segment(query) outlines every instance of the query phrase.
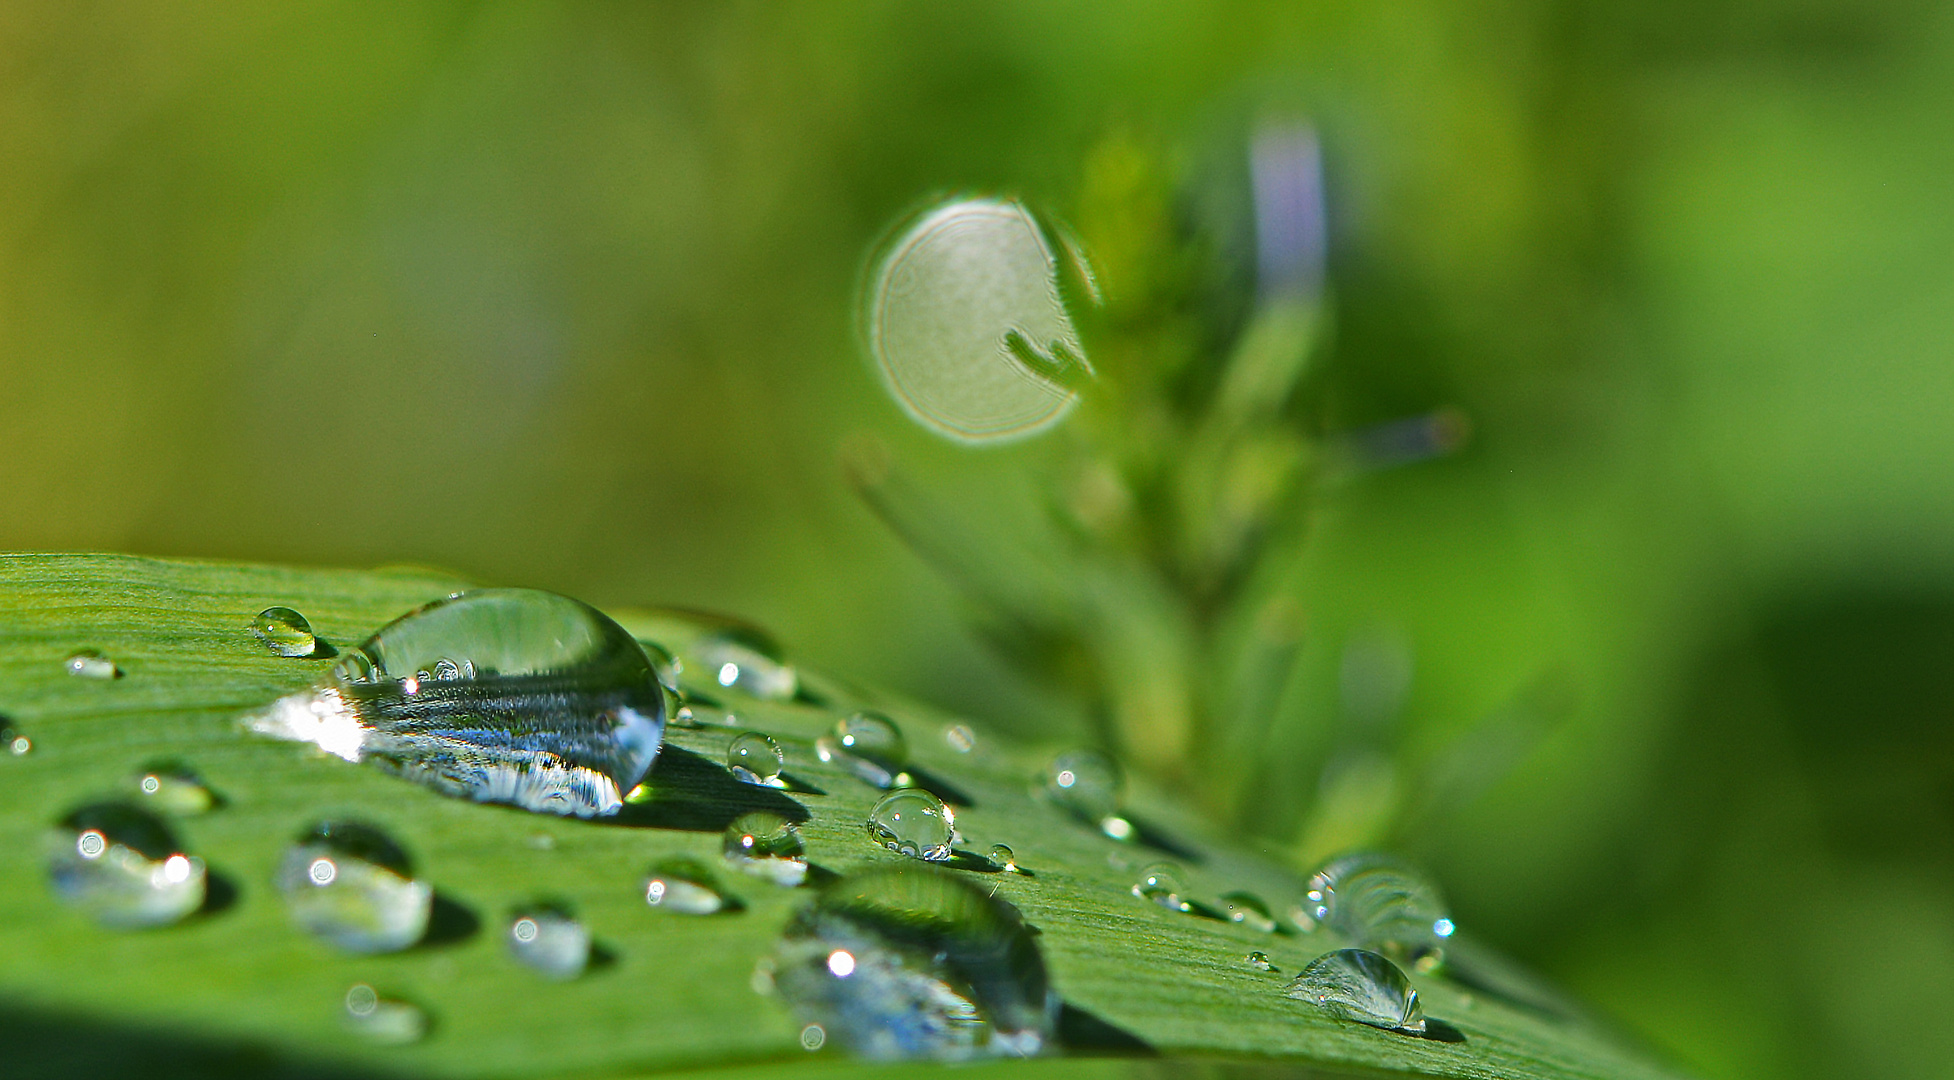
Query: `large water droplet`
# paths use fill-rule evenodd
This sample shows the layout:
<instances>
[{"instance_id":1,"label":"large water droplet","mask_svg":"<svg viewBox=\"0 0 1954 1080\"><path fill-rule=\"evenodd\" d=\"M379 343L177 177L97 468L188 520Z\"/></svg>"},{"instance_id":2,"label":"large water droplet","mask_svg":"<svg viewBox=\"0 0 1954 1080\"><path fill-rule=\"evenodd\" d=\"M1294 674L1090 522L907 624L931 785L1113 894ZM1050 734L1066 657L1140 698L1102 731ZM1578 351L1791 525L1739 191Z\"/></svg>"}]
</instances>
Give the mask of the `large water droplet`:
<instances>
[{"instance_id":1,"label":"large water droplet","mask_svg":"<svg viewBox=\"0 0 1954 1080\"><path fill-rule=\"evenodd\" d=\"M163 822L143 809L121 802L99 802L79 807L60 821L50 842L49 872L51 888L60 899L106 926L121 928L148 928L176 923L201 908L206 899L207 873L203 860L184 854Z\"/></svg>"},{"instance_id":2,"label":"large water droplet","mask_svg":"<svg viewBox=\"0 0 1954 1080\"><path fill-rule=\"evenodd\" d=\"M133 787L147 805L163 813L181 816L192 816L208 812L217 804L217 796L186 766L174 760L148 763L134 778Z\"/></svg>"},{"instance_id":3,"label":"large water droplet","mask_svg":"<svg viewBox=\"0 0 1954 1080\"><path fill-rule=\"evenodd\" d=\"M1171 863L1159 862L1145 868L1131 890L1133 895L1150 901L1169 910L1179 912L1190 912L1193 906L1186 898L1188 891L1180 869Z\"/></svg>"},{"instance_id":4,"label":"large water droplet","mask_svg":"<svg viewBox=\"0 0 1954 1080\"><path fill-rule=\"evenodd\" d=\"M10 718L0 714L0 750L11 756L23 756L31 752L33 748L32 740L19 729Z\"/></svg>"},{"instance_id":5,"label":"large water droplet","mask_svg":"<svg viewBox=\"0 0 1954 1080\"><path fill-rule=\"evenodd\" d=\"M927 861L937 862L951 859L953 843L958 839L952 811L936 796L922 789L911 788L896 791L880 799L873 807L865 823L867 834L871 840L893 851Z\"/></svg>"},{"instance_id":6,"label":"large water droplet","mask_svg":"<svg viewBox=\"0 0 1954 1080\"><path fill-rule=\"evenodd\" d=\"M566 912L551 905L517 911L509 924L508 943L512 956L520 962L552 979L561 980L575 979L583 973L589 962L592 947L590 933L581 923Z\"/></svg>"},{"instance_id":7,"label":"large water droplet","mask_svg":"<svg viewBox=\"0 0 1954 1080\"><path fill-rule=\"evenodd\" d=\"M1423 1034L1426 1024L1420 999L1402 970L1384 956L1362 949L1342 949L1316 958L1284 991L1290 997L1314 1003L1332 1016L1387 1029Z\"/></svg>"},{"instance_id":8,"label":"large water droplet","mask_svg":"<svg viewBox=\"0 0 1954 1080\"><path fill-rule=\"evenodd\" d=\"M806 876L808 865L798 829L784 817L767 811L755 811L743 815L730 824L724 834L722 852L729 864L743 872L786 886L797 886Z\"/></svg>"},{"instance_id":9,"label":"large water droplet","mask_svg":"<svg viewBox=\"0 0 1954 1080\"><path fill-rule=\"evenodd\" d=\"M908 745L900 729L892 719L880 713L863 710L838 721L832 734L816 740L816 751L821 760L840 766L867 783L880 788L899 786L909 782L903 770L908 760Z\"/></svg>"},{"instance_id":10,"label":"large water droplet","mask_svg":"<svg viewBox=\"0 0 1954 1080\"><path fill-rule=\"evenodd\" d=\"M450 795L581 817L615 814L654 761L662 742L666 698L644 649L613 620L578 600L531 589L492 589L466 592L421 608L384 627L341 660L315 689L282 699L246 721L258 733L310 743L349 761L363 761Z\"/></svg>"},{"instance_id":11,"label":"large water droplet","mask_svg":"<svg viewBox=\"0 0 1954 1080\"><path fill-rule=\"evenodd\" d=\"M271 652L281 657L300 658L313 656L318 650L318 642L307 619L299 612L289 607L276 606L265 609L254 618L249 629Z\"/></svg>"},{"instance_id":12,"label":"large water droplet","mask_svg":"<svg viewBox=\"0 0 1954 1080\"><path fill-rule=\"evenodd\" d=\"M790 922L774 957L773 986L806 1022L821 1025L826 1038L863 1057L880 1060L1020 1057L1038 1053L1052 1038L1059 1006L1036 943L1015 907L934 868L911 863L867 870L835 882Z\"/></svg>"},{"instance_id":13,"label":"large water droplet","mask_svg":"<svg viewBox=\"0 0 1954 1080\"><path fill-rule=\"evenodd\" d=\"M693 645L691 652L717 685L766 700L789 700L797 694L799 683L795 669L783 660L776 645L764 633L742 626L724 628Z\"/></svg>"},{"instance_id":14,"label":"large water droplet","mask_svg":"<svg viewBox=\"0 0 1954 1080\"><path fill-rule=\"evenodd\" d=\"M1059 295L1057 261L1038 224L1020 203L989 199L961 199L929 211L901 232L879 259L865 298L867 345L893 397L915 419L935 432L964 442L1027 436L1060 420L1077 399L1070 387L1090 375L1075 329Z\"/></svg>"},{"instance_id":15,"label":"large water droplet","mask_svg":"<svg viewBox=\"0 0 1954 1080\"><path fill-rule=\"evenodd\" d=\"M1052 801L1087 822L1101 828L1116 838L1123 839L1130 833L1130 826L1123 830L1107 825L1117 819L1123 789L1123 777L1118 765L1104 754L1090 750L1078 750L1059 755L1050 766L1045 777L1045 791Z\"/></svg>"},{"instance_id":16,"label":"large water droplet","mask_svg":"<svg viewBox=\"0 0 1954 1080\"><path fill-rule=\"evenodd\" d=\"M350 987L344 998L342 1021L348 1030L362 1038L383 1045L404 1045L419 1041L427 1033L429 1021L425 1011L409 1003L381 997L370 985L362 983Z\"/></svg>"},{"instance_id":17,"label":"large water droplet","mask_svg":"<svg viewBox=\"0 0 1954 1080\"><path fill-rule=\"evenodd\" d=\"M112 680L120 678L123 673L118 665L95 649L82 649L69 656L63 664L70 675L81 678L96 680Z\"/></svg>"},{"instance_id":18,"label":"large water droplet","mask_svg":"<svg viewBox=\"0 0 1954 1080\"><path fill-rule=\"evenodd\" d=\"M324 822L307 831L284 855L275 880L296 922L307 931L339 947L353 952L376 953L399 951L418 943L425 933L432 908L433 890L428 884L414 879L406 853L379 829L355 822Z\"/></svg>"},{"instance_id":19,"label":"large water droplet","mask_svg":"<svg viewBox=\"0 0 1954 1080\"><path fill-rule=\"evenodd\" d=\"M691 915L707 915L738 909L738 903L723 892L709 870L695 860L682 858L665 861L654 867L646 880L645 893L647 904L659 910Z\"/></svg>"},{"instance_id":20,"label":"large water droplet","mask_svg":"<svg viewBox=\"0 0 1954 1080\"><path fill-rule=\"evenodd\" d=\"M1303 903L1309 916L1359 945L1413 960L1433 962L1440 956L1442 943L1455 929L1436 886L1417 871L1392 857L1374 853L1355 853L1332 861L1311 878Z\"/></svg>"},{"instance_id":21,"label":"large water droplet","mask_svg":"<svg viewBox=\"0 0 1954 1080\"><path fill-rule=\"evenodd\" d=\"M727 752L728 767L736 778L747 783L779 787L779 779L785 760L783 751L771 737L759 732L745 732L734 739Z\"/></svg>"}]
</instances>

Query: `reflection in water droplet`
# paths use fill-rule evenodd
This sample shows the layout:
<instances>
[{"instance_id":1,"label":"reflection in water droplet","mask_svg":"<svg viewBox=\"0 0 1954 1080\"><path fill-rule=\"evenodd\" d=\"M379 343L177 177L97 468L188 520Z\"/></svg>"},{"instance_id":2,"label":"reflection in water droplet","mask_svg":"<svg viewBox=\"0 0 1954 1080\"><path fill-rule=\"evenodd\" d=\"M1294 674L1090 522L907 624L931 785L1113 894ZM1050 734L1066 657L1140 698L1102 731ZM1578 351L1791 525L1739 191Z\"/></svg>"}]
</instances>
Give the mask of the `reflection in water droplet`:
<instances>
[{"instance_id":1,"label":"reflection in water droplet","mask_svg":"<svg viewBox=\"0 0 1954 1080\"><path fill-rule=\"evenodd\" d=\"M299 612L289 607L276 606L265 609L254 618L249 629L271 652L281 657L296 658L310 657L318 651L318 642L307 619Z\"/></svg>"},{"instance_id":2,"label":"reflection in water droplet","mask_svg":"<svg viewBox=\"0 0 1954 1080\"><path fill-rule=\"evenodd\" d=\"M1267 954L1261 951L1250 951L1244 958L1245 962L1254 969L1262 971L1274 971L1275 967Z\"/></svg>"},{"instance_id":3,"label":"reflection in water droplet","mask_svg":"<svg viewBox=\"0 0 1954 1080\"><path fill-rule=\"evenodd\" d=\"M969 753L974 750L976 743L976 737L974 731L970 726L963 724L955 724L945 730L945 740L952 750L959 753Z\"/></svg>"},{"instance_id":4,"label":"reflection in water droplet","mask_svg":"<svg viewBox=\"0 0 1954 1080\"><path fill-rule=\"evenodd\" d=\"M163 813L184 816L193 816L208 812L217 804L216 795L187 767L177 761L151 762L134 778L133 785L146 804Z\"/></svg>"},{"instance_id":5,"label":"reflection in water droplet","mask_svg":"<svg viewBox=\"0 0 1954 1080\"><path fill-rule=\"evenodd\" d=\"M419 1041L426 1034L429 1024L426 1013L410 1003L380 997L370 985L362 983L350 987L344 998L342 1022L348 1030L366 1040L385 1045L403 1045Z\"/></svg>"},{"instance_id":6,"label":"reflection in water droplet","mask_svg":"<svg viewBox=\"0 0 1954 1080\"><path fill-rule=\"evenodd\" d=\"M0 747L11 756L24 756L33 750L33 743L8 717L0 714Z\"/></svg>"},{"instance_id":7,"label":"reflection in water droplet","mask_svg":"<svg viewBox=\"0 0 1954 1080\"><path fill-rule=\"evenodd\" d=\"M900 728L888 716L864 710L839 720L832 735L817 740L816 751L822 761L838 765L871 785L882 788L902 786L910 782L903 770L908 760L908 747Z\"/></svg>"},{"instance_id":8,"label":"reflection in water droplet","mask_svg":"<svg viewBox=\"0 0 1954 1080\"><path fill-rule=\"evenodd\" d=\"M1421 1002L1402 970L1382 955L1362 949L1343 949L1316 958L1284 991L1289 997L1312 1002L1333 1016L1382 1028L1423 1033L1426 1025Z\"/></svg>"},{"instance_id":9,"label":"reflection in water droplet","mask_svg":"<svg viewBox=\"0 0 1954 1080\"><path fill-rule=\"evenodd\" d=\"M65 667L69 674L76 677L95 680L112 680L120 678L123 673L117 665L98 651L91 649L84 649L76 652L66 659Z\"/></svg>"},{"instance_id":10,"label":"reflection in water droplet","mask_svg":"<svg viewBox=\"0 0 1954 1080\"><path fill-rule=\"evenodd\" d=\"M345 950L363 953L395 952L413 946L424 936L431 912L433 891L429 884L413 879L407 855L379 829L355 822L323 822L304 833L283 857L275 880L298 926Z\"/></svg>"},{"instance_id":11,"label":"reflection in water droplet","mask_svg":"<svg viewBox=\"0 0 1954 1080\"><path fill-rule=\"evenodd\" d=\"M773 739L761 732L746 732L736 737L730 745L727 754L728 767L736 778L746 783L772 786L780 786L779 778L784 764L784 753Z\"/></svg>"},{"instance_id":12,"label":"reflection in water droplet","mask_svg":"<svg viewBox=\"0 0 1954 1080\"><path fill-rule=\"evenodd\" d=\"M1187 891L1180 869L1169 862L1153 863L1142 871L1139 879L1132 888L1133 895L1151 901L1168 910L1183 912L1192 911L1192 906L1185 898Z\"/></svg>"},{"instance_id":13,"label":"reflection in water droplet","mask_svg":"<svg viewBox=\"0 0 1954 1080\"><path fill-rule=\"evenodd\" d=\"M466 592L421 608L384 627L341 660L314 690L284 698L245 721L258 733L310 743L349 761L368 761L389 772L453 796L518 805L532 811L589 817L617 813L628 791L647 773L661 746L666 700L643 648L615 622L582 602L538 590L492 589Z\"/></svg>"},{"instance_id":14,"label":"reflection in water droplet","mask_svg":"<svg viewBox=\"0 0 1954 1080\"><path fill-rule=\"evenodd\" d=\"M1358 853L1334 859L1311 879L1303 902L1307 914L1355 943L1407 959L1436 962L1441 955L1441 944L1455 929L1436 886L1412 868L1391 857L1374 853Z\"/></svg>"},{"instance_id":15,"label":"reflection in water droplet","mask_svg":"<svg viewBox=\"0 0 1954 1080\"><path fill-rule=\"evenodd\" d=\"M591 940L588 930L567 913L550 905L517 911L510 923L508 941L511 954L518 961L552 979L569 980L580 976L588 965L591 952Z\"/></svg>"},{"instance_id":16,"label":"reflection in water droplet","mask_svg":"<svg viewBox=\"0 0 1954 1080\"><path fill-rule=\"evenodd\" d=\"M1265 933L1274 933L1277 929L1277 924L1267 904L1252 894L1240 890L1221 895L1223 910L1230 921L1240 923Z\"/></svg>"},{"instance_id":17,"label":"reflection in water droplet","mask_svg":"<svg viewBox=\"0 0 1954 1080\"><path fill-rule=\"evenodd\" d=\"M695 860L680 858L665 861L654 867L646 880L645 892L647 904L660 910L692 915L708 915L736 908L737 904L724 894L707 868Z\"/></svg>"},{"instance_id":18,"label":"reflection in water droplet","mask_svg":"<svg viewBox=\"0 0 1954 1080\"><path fill-rule=\"evenodd\" d=\"M721 687L733 689L764 700L790 700L799 690L796 670L781 657L776 646L761 633L741 627L726 630L704 639L693 646L691 652Z\"/></svg>"},{"instance_id":19,"label":"reflection in water droplet","mask_svg":"<svg viewBox=\"0 0 1954 1080\"><path fill-rule=\"evenodd\" d=\"M948 860L957 837L953 813L942 801L928 791L911 788L896 791L881 798L872 809L865 823L868 838L884 847L908 856L934 862Z\"/></svg>"},{"instance_id":20,"label":"reflection in water droplet","mask_svg":"<svg viewBox=\"0 0 1954 1080\"><path fill-rule=\"evenodd\" d=\"M143 809L121 802L98 802L80 807L61 820L50 839L49 875L51 888L61 900L104 925L117 928L148 928L176 923L201 908L206 898L207 874L203 860L184 854L162 821Z\"/></svg>"},{"instance_id":21,"label":"reflection in water droplet","mask_svg":"<svg viewBox=\"0 0 1954 1080\"><path fill-rule=\"evenodd\" d=\"M1049 766L1045 780L1045 792L1052 801L1087 822L1106 829L1105 823L1117 815L1122 797L1123 777L1118 765L1106 755L1090 750L1077 750L1060 755ZM1124 839L1113 830L1106 830L1117 839Z\"/></svg>"},{"instance_id":22,"label":"reflection in water droplet","mask_svg":"<svg viewBox=\"0 0 1954 1080\"><path fill-rule=\"evenodd\" d=\"M869 870L837 881L794 917L777 948L772 981L778 993L808 1022L858 1056L878 1060L1016 1057L1037 1054L1053 1036L1059 1005L1035 941L1016 908L932 867L908 862Z\"/></svg>"},{"instance_id":23,"label":"reflection in water droplet","mask_svg":"<svg viewBox=\"0 0 1954 1080\"><path fill-rule=\"evenodd\" d=\"M777 814L764 811L754 811L741 816L728 826L723 839L722 852L729 864L743 872L786 886L799 885L807 874L807 862L799 831L791 822Z\"/></svg>"},{"instance_id":24,"label":"reflection in water droplet","mask_svg":"<svg viewBox=\"0 0 1954 1080\"><path fill-rule=\"evenodd\" d=\"M1029 212L1016 202L962 198L929 211L903 230L880 257L864 300L867 346L892 395L913 418L940 435L967 442L1027 436L1060 420L1077 399L1067 385L1090 375L1076 332L1059 296L1055 256Z\"/></svg>"},{"instance_id":25,"label":"reflection in water droplet","mask_svg":"<svg viewBox=\"0 0 1954 1080\"><path fill-rule=\"evenodd\" d=\"M1015 854L1009 846L1001 844L992 845L989 854L989 861L1004 872L1018 873L1019 868L1015 860Z\"/></svg>"}]
</instances>

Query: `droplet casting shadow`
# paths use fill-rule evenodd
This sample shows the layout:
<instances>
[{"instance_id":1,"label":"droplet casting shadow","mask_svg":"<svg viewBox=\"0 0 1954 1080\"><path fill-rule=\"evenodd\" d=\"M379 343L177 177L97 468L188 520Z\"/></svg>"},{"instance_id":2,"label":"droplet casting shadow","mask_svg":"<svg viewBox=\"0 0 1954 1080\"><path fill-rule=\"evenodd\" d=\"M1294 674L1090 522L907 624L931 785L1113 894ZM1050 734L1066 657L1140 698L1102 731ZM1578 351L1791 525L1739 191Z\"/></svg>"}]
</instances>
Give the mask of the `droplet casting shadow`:
<instances>
[{"instance_id":1,"label":"droplet casting shadow","mask_svg":"<svg viewBox=\"0 0 1954 1080\"><path fill-rule=\"evenodd\" d=\"M669 744L664 747L645 782L654 794L647 802L625 805L617 815L597 821L628 827L668 829L701 832L720 832L746 812L769 811L797 824L809 820L807 808L777 789L740 782L725 768L696 753Z\"/></svg>"},{"instance_id":2,"label":"droplet casting shadow","mask_svg":"<svg viewBox=\"0 0 1954 1080\"><path fill-rule=\"evenodd\" d=\"M195 912L199 919L217 916L235 906L239 897L239 890L231 878L214 870L206 870L206 895L203 905Z\"/></svg>"},{"instance_id":3,"label":"droplet casting shadow","mask_svg":"<svg viewBox=\"0 0 1954 1080\"><path fill-rule=\"evenodd\" d=\"M1176 839L1156 826L1128 813L1122 813L1123 817L1132 825L1134 832L1132 842L1158 850L1191 864L1199 864L1205 861L1204 856L1192 847Z\"/></svg>"},{"instance_id":4,"label":"droplet casting shadow","mask_svg":"<svg viewBox=\"0 0 1954 1080\"><path fill-rule=\"evenodd\" d=\"M473 911L449 897L437 891L434 897L427 930L417 948L438 948L460 943L474 936L480 930L481 920Z\"/></svg>"},{"instance_id":5,"label":"droplet casting shadow","mask_svg":"<svg viewBox=\"0 0 1954 1080\"><path fill-rule=\"evenodd\" d=\"M984 856L961 849L953 849L951 856L940 864L946 868L976 873L993 874L1004 872L1004 868Z\"/></svg>"},{"instance_id":6,"label":"droplet casting shadow","mask_svg":"<svg viewBox=\"0 0 1954 1080\"><path fill-rule=\"evenodd\" d=\"M779 775L779 779L783 784L785 790L798 794L824 796L828 794L825 790L818 787L794 774L783 772Z\"/></svg>"},{"instance_id":7,"label":"droplet casting shadow","mask_svg":"<svg viewBox=\"0 0 1954 1080\"><path fill-rule=\"evenodd\" d=\"M1105 1021L1085 1010L1068 1003L1062 1005L1057 1025L1057 1038L1060 1045L1069 1053L1100 1054L1118 1056L1154 1056L1158 1052L1148 1043L1127 1031Z\"/></svg>"},{"instance_id":8,"label":"droplet casting shadow","mask_svg":"<svg viewBox=\"0 0 1954 1080\"><path fill-rule=\"evenodd\" d=\"M1426 1017L1425 1029L1421 1036L1428 1040L1449 1043L1463 1043L1467 1041L1465 1034L1456 1027L1445 1021L1434 1018Z\"/></svg>"},{"instance_id":9,"label":"droplet casting shadow","mask_svg":"<svg viewBox=\"0 0 1954 1080\"><path fill-rule=\"evenodd\" d=\"M916 786L928 791L947 804L962 808L970 808L974 806L974 801L968 794L945 779L941 775L912 764L905 768Z\"/></svg>"}]
</instances>

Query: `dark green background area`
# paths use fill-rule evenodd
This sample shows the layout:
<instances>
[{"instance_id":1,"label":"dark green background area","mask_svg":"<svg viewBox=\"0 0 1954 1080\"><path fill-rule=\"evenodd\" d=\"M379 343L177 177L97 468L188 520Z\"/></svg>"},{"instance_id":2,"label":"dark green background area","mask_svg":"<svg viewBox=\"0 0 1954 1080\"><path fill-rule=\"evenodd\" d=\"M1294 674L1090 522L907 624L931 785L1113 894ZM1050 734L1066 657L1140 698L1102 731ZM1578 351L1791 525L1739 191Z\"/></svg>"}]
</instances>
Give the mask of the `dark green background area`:
<instances>
[{"instance_id":1,"label":"dark green background area","mask_svg":"<svg viewBox=\"0 0 1954 1080\"><path fill-rule=\"evenodd\" d=\"M1122 139L1190 169L1231 156L1257 117L1311 117L1322 129L1331 181L1333 340L1311 382L1321 427L1335 432L1451 404L1472 417L1474 440L1456 457L1362 478L1327 495L1298 581L1306 632L1295 699L1255 747L1244 835L1280 860L1306 848L1324 776L1355 750L1385 755L1398 824L1379 837L1433 867L1465 925L1542 968L1705 1077L1935 1077L1953 1057L1954 813L1949 653L1954 627L1954 16L1914 0L1685 3L1620 4L784 5L0 5L0 549L103 549L325 565L433 564L485 581L556 588L608 606L675 602L754 616L809 660L1026 734L1085 736L1076 708L1016 677L964 630L955 596L851 497L835 449L857 432L978 523L1027 515L1058 438L981 451L943 445L904 420L854 349L853 293L873 239L932 192L1016 193L1065 213L1097 148ZM1410 650L1410 697L1387 729L1353 727L1338 675L1351 645L1384 639ZM1465 795L1417 808L1441 780Z\"/></svg>"}]
</instances>

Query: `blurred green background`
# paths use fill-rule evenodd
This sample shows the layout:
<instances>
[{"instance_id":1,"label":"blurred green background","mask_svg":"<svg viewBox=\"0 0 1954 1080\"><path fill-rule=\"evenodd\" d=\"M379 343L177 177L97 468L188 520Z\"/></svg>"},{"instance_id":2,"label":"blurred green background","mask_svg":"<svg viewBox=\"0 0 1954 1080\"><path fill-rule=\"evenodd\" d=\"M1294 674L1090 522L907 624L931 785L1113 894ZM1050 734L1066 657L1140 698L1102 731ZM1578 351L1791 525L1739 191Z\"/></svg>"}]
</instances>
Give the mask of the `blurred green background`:
<instances>
[{"instance_id":1,"label":"blurred green background","mask_svg":"<svg viewBox=\"0 0 1954 1080\"><path fill-rule=\"evenodd\" d=\"M1915 0L1372 5L1292 4L193 5L0 3L0 549L97 549L335 565L424 562L612 604L681 603L750 615L808 660L1043 738L1088 736L1078 703L1041 692L971 635L955 592L865 509L844 481L836 448L868 435L914 480L976 521L1009 521L1061 439L970 450L938 441L901 416L855 348L854 293L874 239L932 192L1006 192L1067 212L1106 146L1140 146L1169 167L1232 155L1256 115L1315 118L1331 179L1333 336L1310 380L1314 422L1329 433L1455 405L1475 432L1463 453L1342 483L1319 504L1295 591L1303 615L1299 675L1266 733L1246 748L1238 827L1281 858L1323 842L1321 804L1358 774L1390 823L1348 837L1398 846L1436 871L1464 924L1546 971L1703 1077L1945 1077L1954 1052L1954 578L1954 11ZM1402 691L1381 712L1355 702L1381 662Z\"/></svg>"}]
</instances>

